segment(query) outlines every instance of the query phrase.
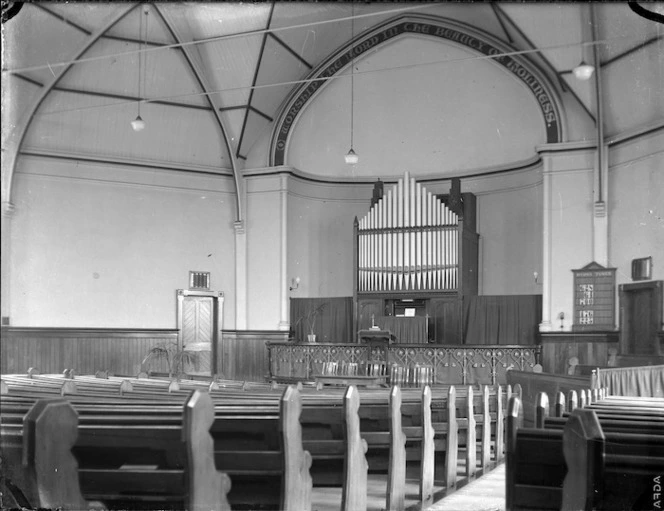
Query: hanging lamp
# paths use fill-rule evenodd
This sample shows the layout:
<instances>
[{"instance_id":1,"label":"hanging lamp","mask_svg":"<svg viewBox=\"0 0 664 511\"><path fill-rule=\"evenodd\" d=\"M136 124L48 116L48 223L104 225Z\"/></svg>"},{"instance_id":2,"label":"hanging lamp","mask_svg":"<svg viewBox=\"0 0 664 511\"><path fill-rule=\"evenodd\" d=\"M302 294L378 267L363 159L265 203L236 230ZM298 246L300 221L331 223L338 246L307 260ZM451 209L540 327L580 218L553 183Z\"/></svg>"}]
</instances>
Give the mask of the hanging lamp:
<instances>
[{"instance_id":1,"label":"hanging lamp","mask_svg":"<svg viewBox=\"0 0 664 511\"><path fill-rule=\"evenodd\" d=\"M359 156L355 152L353 148L354 116L354 44L353 40L354 36L354 4L352 5L351 24L351 100L351 110L350 149L344 157L346 164L353 165L357 164L359 160Z\"/></svg>"},{"instance_id":2,"label":"hanging lamp","mask_svg":"<svg viewBox=\"0 0 664 511\"><path fill-rule=\"evenodd\" d=\"M146 17L145 43L141 49L139 46L139 58L138 81L138 92L139 100L137 104L138 115L131 123L132 129L137 132L141 131L146 127L146 123L142 118L140 114L141 98L143 97L141 88L142 82L141 78L143 57L142 56L143 52L147 44L147 23L148 9L146 5L144 9L144 13ZM139 13L139 41L141 40L142 32L142 17Z\"/></svg>"}]
</instances>

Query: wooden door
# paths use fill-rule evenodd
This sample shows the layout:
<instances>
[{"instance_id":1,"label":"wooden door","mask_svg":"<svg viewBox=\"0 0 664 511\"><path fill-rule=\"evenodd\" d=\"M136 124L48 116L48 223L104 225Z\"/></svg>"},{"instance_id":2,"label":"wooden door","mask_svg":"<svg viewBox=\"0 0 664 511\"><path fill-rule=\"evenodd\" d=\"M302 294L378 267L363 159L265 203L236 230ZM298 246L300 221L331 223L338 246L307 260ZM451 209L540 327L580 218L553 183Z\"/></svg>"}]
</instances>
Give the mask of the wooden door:
<instances>
[{"instance_id":1,"label":"wooden door","mask_svg":"<svg viewBox=\"0 0 664 511\"><path fill-rule=\"evenodd\" d=\"M211 376L216 373L216 345L219 337L218 333L221 327L221 301L215 293L205 292L193 292L178 290L178 347L182 360L182 370L187 374Z\"/></svg>"},{"instance_id":2,"label":"wooden door","mask_svg":"<svg viewBox=\"0 0 664 511\"><path fill-rule=\"evenodd\" d=\"M662 326L662 280L642 283L620 285L620 335L621 355L661 355L661 350L659 344L658 332Z\"/></svg>"}]
</instances>

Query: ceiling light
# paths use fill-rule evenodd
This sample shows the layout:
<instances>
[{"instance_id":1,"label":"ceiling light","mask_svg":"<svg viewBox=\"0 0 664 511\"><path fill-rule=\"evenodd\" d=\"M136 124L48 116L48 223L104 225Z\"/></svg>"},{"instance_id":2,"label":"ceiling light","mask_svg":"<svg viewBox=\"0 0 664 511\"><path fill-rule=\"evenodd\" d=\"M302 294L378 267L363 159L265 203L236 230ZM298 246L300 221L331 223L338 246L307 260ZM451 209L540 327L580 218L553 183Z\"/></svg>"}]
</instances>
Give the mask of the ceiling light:
<instances>
[{"instance_id":1,"label":"ceiling light","mask_svg":"<svg viewBox=\"0 0 664 511\"><path fill-rule=\"evenodd\" d=\"M345 156L345 163L351 165L357 164L359 160L359 157L354 151L351 146L351 148L349 151Z\"/></svg>"},{"instance_id":2,"label":"ceiling light","mask_svg":"<svg viewBox=\"0 0 664 511\"><path fill-rule=\"evenodd\" d=\"M132 129L137 132L141 131L146 127L146 123L141 117L140 113L141 99L144 95L144 90L142 95L142 84L144 89L144 83L142 83L141 76L144 64L143 61L143 53L147 45L148 11L148 7L144 6L143 12L146 16L145 31L145 43L143 47L139 47L138 60L138 92L139 100L137 104L138 115L137 115L136 119L131 122ZM139 12L139 42L141 39L143 29L142 16Z\"/></svg>"},{"instance_id":3,"label":"ceiling light","mask_svg":"<svg viewBox=\"0 0 664 511\"><path fill-rule=\"evenodd\" d=\"M354 4L352 4L351 25L351 40L352 44L351 49L351 111L350 150L344 157L346 164L353 165L357 164L359 160L359 157L353 149L353 139L354 117L354 43L352 42L354 37Z\"/></svg>"},{"instance_id":4,"label":"ceiling light","mask_svg":"<svg viewBox=\"0 0 664 511\"><path fill-rule=\"evenodd\" d=\"M145 121L141 118L140 113L136 118L136 119L131 122L131 125L134 131L142 131L145 127L146 126Z\"/></svg>"},{"instance_id":5,"label":"ceiling light","mask_svg":"<svg viewBox=\"0 0 664 511\"><path fill-rule=\"evenodd\" d=\"M573 69L573 73L576 78L583 81L590 79L595 69L592 65L586 64L583 60L578 66Z\"/></svg>"}]
</instances>

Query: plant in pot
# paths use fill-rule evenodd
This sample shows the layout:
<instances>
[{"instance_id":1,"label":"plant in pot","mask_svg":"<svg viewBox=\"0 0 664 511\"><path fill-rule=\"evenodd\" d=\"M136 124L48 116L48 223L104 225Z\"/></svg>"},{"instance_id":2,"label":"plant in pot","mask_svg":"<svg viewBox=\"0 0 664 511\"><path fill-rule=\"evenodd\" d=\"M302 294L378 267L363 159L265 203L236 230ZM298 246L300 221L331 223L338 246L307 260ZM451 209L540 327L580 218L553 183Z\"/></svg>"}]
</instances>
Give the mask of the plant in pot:
<instances>
[{"instance_id":1,"label":"plant in pot","mask_svg":"<svg viewBox=\"0 0 664 511\"><path fill-rule=\"evenodd\" d=\"M176 342L157 345L151 348L141 363L141 372L147 375L160 375L159 371L152 371L152 363L161 365L164 359L167 364L169 378L180 377L184 374L184 369L186 364L196 364L198 355L198 352L185 350L184 346L180 350Z\"/></svg>"},{"instance_id":2,"label":"plant in pot","mask_svg":"<svg viewBox=\"0 0 664 511\"><path fill-rule=\"evenodd\" d=\"M313 307L307 314L307 323L309 330L309 334L307 335L307 339L309 343L315 343L316 341L315 325L318 314L325 308L325 303L321 303L318 307Z\"/></svg>"}]
</instances>

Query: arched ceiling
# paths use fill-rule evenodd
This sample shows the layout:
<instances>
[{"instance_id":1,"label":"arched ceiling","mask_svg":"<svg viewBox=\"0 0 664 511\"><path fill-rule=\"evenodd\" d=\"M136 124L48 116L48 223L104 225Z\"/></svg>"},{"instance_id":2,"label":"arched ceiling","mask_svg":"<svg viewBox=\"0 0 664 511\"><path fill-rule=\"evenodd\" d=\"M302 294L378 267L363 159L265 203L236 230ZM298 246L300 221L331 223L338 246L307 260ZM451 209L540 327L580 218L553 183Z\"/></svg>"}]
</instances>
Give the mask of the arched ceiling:
<instances>
[{"instance_id":1,"label":"arched ceiling","mask_svg":"<svg viewBox=\"0 0 664 511\"><path fill-rule=\"evenodd\" d=\"M603 76L622 84L634 66L649 67L649 76L664 82L664 32L661 24L636 14L626 3L569 3L378 3L248 2L186 3L156 2L151 4L54 2L26 3L6 21L3 1L3 61L2 84L3 202L8 200L16 156L22 152L57 152L122 160L132 158L184 166L193 170L235 175L236 183L255 142L270 132L288 96L308 74L353 37L397 15L408 13L438 16L468 24L496 38L527 57L545 74L568 104L594 121L597 108L592 85L575 79L570 71L582 60L593 62L593 47L597 48ZM607 133L617 132L662 118L662 112L638 105L630 116L607 117ZM147 126L138 142L128 126L135 116L139 105ZM640 83L637 76L634 94L652 93L652 79ZM664 3L651 3L648 10L664 15Z\"/></svg>"}]
</instances>

